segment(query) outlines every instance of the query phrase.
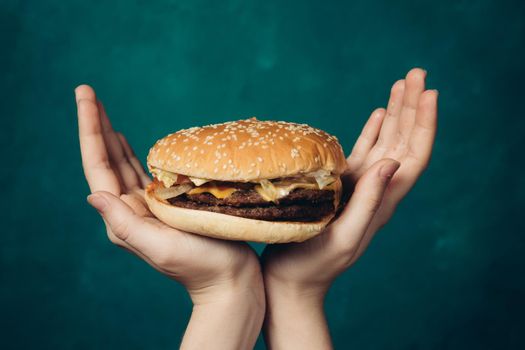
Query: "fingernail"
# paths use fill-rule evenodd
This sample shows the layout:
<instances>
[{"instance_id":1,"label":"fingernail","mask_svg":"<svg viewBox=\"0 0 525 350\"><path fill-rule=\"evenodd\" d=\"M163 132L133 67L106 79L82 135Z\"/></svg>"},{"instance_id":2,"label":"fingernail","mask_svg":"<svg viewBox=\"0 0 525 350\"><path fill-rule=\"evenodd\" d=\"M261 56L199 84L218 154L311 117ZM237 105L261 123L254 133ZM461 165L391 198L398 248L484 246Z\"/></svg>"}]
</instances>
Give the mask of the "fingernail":
<instances>
[{"instance_id":1,"label":"fingernail","mask_svg":"<svg viewBox=\"0 0 525 350\"><path fill-rule=\"evenodd\" d=\"M396 161L392 161L382 166L379 172L379 175L382 179L387 180L391 179L395 172L396 172L400 165L400 163Z\"/></svg>"},{"instance_id":2,"label":"fingernail","mask_svg":"<svg viewBox=\"0 0 525 350\"><path fill-rule=\"evenodd\" d=\"M435 91L437 96L439 96L439 91L436 89L433 90Z\"/></svg>"},{"instance_id":3,"label":"fingernail","mask_svg":"<svg viewBox=\"0 0 525 350\"><path fill-rule=\"evenodd\" d=\"M92 206L98 211L102 213L104 211L108 204L105 198L102 196L98 194L90 194L87 198L88 203Z\"/></svg>"}]
</instances>

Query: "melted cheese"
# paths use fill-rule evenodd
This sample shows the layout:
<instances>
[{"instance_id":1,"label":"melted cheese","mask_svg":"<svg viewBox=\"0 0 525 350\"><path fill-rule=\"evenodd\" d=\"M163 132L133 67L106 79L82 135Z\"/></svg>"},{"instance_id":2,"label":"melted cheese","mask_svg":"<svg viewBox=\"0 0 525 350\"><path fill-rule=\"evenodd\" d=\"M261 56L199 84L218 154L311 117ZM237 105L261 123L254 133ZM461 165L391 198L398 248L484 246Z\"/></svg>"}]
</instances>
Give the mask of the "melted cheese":
<instances>
[{"instance_id":1,"label":"melted cheese","mask_svg":"<svg viewBox=\"0 0 525 350\"><path fill-rule=\"evenodd\" d=\"M190 194L209 193L219 199L223 199L229 196L237 190L238 189L230 187L222 186L201 186L192 189L186 193Z\"/></svg>"},{"instance_id":2,"label":"melted cheese","mask_svg":"<svg viewBox=\"0 0 525 350\"><path fill-rule=\"evenodd\" d=\"M254 189L258 192L265 201L275 201L288 195L289 193L298 188L311 189L319 189L318 185L315 183L281 183L273 184L269 182L263 182L263 185L256 185ZM222 186L211 186L202 186L194 188L186 193L190 194L209 193L219 199L223 199L228 197L238 190L237 188ZM334 206L336 209L339 203L341 189L341 182L339 178L335 181L323 189L334 190Z\"/></svg>"},{"instance_id":3,"label":"melted cheese","mask_svg":"<svg viewBox=\"0 0 525 350\"><path fill-rule=\"evenodd\" d=\"M263 180L260 185L256 185L254 189L259 193L264 200L269 201L275 201L288 195L289 193L298 188L311 189L318 189L318 185L315 183L285 183L281 184L277 183L274 184L267 180Z\"/></svg>"},{"instance_id":4,"label":"melted cheese","mask_svg":"<svg viewBox=\"0 0 525 350\"><path fill-rule=\"evenodd\" d=\"M256 185L255 189L261 196L261 197L267 201L271 201L275 202L281 198L286 197L289 193L298 188L307 189L321 189L317 182L309 183L300 182L298 183L294 183L290 181L287 181L272 183L267 180L262 180L260 185ZM329 185L323 186L323 189L335 191L334 200L334 207L338 207L341 189L341 182L339 178L335 178Z\"/></svg>"}]
</instances>

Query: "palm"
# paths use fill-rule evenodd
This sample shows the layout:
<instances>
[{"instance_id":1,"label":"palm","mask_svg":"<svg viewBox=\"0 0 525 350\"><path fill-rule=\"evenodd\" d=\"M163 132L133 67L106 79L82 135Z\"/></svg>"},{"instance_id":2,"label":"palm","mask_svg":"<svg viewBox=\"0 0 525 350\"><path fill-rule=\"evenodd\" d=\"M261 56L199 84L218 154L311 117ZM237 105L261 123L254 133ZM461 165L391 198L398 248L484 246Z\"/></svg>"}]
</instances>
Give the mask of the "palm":
<instances>
[{"instance_id":1,"label":"palm","mask_svg":"<svg viewBox=\"0 0 525 350\"><path fill-rule=\"evenodd\" d=\"M376 164L387 158L400 162L399 168L391 180L380 203L371 204L376 206L373 216L365 225L361 225L355 212L359 210L359 205L354 210L347 205L340 216L320 235L306 242L267 247L263 253L265 274L277 279L310 283L315 286L331 280L359 258L378 229L386 223L393 213L397 205L413 186L429 162L436 129L437 93L432 90L425 90L425 72L419 69L412 69L404 80L400 80L393 85L387 110L377 109L371 115L347 160L348 168L343 180L352 187Z\"/></svg>"},{"instance_id":2,"label":"palm","mask_svg":"<svg viewBox=\"0 0 525 350\"><path fill-rule=\"evenodd\" d=\"M157 220L148 209L143 197L144 187L151 181L123 135L114 131L101 103L96 99L94 91L89 86L82 86L76 89L79 121L79 134L84 172L92 193L102 191L111 194L119 208L119 216L113 225L106 225L109 239L114 243L137 255L161 272L181 282L191 289L204 288L222 279L226 280L246 266L253 265L253 269L258 269L257 257L247 244L239 242L229 242L195 235L172 228Z\"/></svg>"}]
</instances>

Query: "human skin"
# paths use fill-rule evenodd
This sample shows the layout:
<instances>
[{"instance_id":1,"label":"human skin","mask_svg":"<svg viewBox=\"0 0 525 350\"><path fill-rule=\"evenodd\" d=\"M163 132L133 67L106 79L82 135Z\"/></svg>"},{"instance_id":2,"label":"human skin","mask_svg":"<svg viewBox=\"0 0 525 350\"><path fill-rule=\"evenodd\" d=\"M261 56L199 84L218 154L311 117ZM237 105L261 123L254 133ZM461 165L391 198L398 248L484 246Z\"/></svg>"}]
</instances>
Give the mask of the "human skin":
<instances>
[{"instance_id":1,"label":"human skin","mask_svg":"<svg viewBox=\"0 0 525 350\"><path fill-rule=\"evenodd\" d=\"M265 310L264 288L258 257L246 243L225 241L187 233L167 226L155 218L148 209L143 198L143 189L151 181L123 135L114 131L101 102L96 97L94 90L85 84L75 89L78 114L79 135L84 173L92 193L88 197L88 202L100 213L106 225L108 238L113 243L136 255L157 270L185 286L194 305L191 317L181 344L181 349L252 349L262 326Z\"/></svg>"},{"instance_id":2,"label":"human skin","mask_svg":"<svg viewBox=\"0 0 525 350\"><path fill-rule=\"evenodd\" d=\"M184 284L194 304L192 315L181 346L184 350L196 348L245 349L253 347L266 311L264 331L267 345L272 349L328 349L332 347L323 309L324 297L334 279L360 257L377 231L389 220L399 202L410 190L429 162L436 129L437 107L437 90L425 90L424 81L427 73L420 69L412 69L405 78L394 84L387 110L378 109L372 113L353 149L348 161L348 171L342 179L354 189L351 199L339 217L319 236L303 243L296 243L268 246L262 255L263 275L256 254L244 243L223 241L186 233L169 227L154 218L144 203L143 189L150 181L123 135L113 130L102 105L91 88L84 85L76 89L79 120L79 132L84 171L92 193L87 199L101 214L106 223L108 236L113 243L133 253L161 272Z\"/></svg>"},{"instance_id":3,"label":"human skin","mask_svg":"<svg viewBox=\"0 0 525 350\"><path fill-rule=\"evenodd\" d=\"M323 309L325 295L336 277L355 263L363 253L378 230L388 222L399 203L414 185L429 163L437 126L437 90L425 90L426 71L416 68L407 73L406 79L397 81L393 86L386 110L379 108L372 113L347 160L348 170L344 175L344 182L355 188L351 198L339 217L318 236L305 242L267 246L262 255L263 272L267 302L264 330L266 343L269 349L332 349L332 344Z\"/></svg>"}]
</instances>

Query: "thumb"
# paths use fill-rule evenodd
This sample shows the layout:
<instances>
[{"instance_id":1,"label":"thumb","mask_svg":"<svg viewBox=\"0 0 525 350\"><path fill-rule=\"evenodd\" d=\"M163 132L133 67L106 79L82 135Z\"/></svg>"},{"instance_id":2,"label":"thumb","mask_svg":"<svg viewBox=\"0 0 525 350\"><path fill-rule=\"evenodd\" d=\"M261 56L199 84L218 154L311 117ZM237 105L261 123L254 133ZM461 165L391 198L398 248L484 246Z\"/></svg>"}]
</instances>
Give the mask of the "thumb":
<instances>
[{"instance_id":1,"label":"thumb","mask_svg":"<svg viewBox=\"0 0 525 350\"><path fill-rule=\"evenodd\" d=\"M349 245L353 247L358 245L378 209L381 204L385 191L392 177L399 167L400 163L392 159L382 159L371 166L360 178L356 185L349 202L338 219L334 224L335 232L341 232L341 239L345 245Z\"/></svg>"},{"instance_id":2,"label":"thumb","mask_svg":"<svg viewBox=\"0 0 525 350\"><path fill-rule=\"evenodd\" d=\"M115 235L119 240L127 241L131 235L131 231L144 223L142 219L136 215L132 208L119 198L109 192L101 191L97 191L87 197L87 201L91 205L100 213Z\"/></svg>"},{"instance_id":3,"label":"thumb","mask_svg":"<svg viewBox=\"0 0 525 350\"><path fill-rule=\"evenodd\" d=\"M133 249L158 266L163 266L169 261L173 261L175 256L174 247L177 247L181 235L173 234L174 230L167 231L160 226L155 224L136 214L131 207L122 200L109 192L99 191L88 196L87 200L103 217L116 237L123 241Z\"/></svg>"}]
</instances>

